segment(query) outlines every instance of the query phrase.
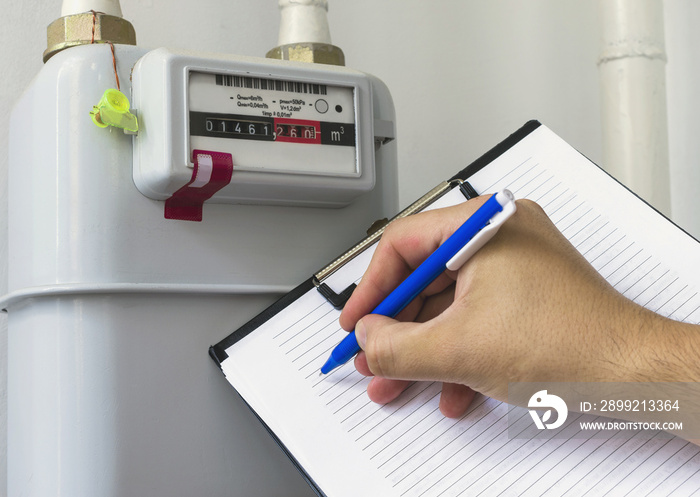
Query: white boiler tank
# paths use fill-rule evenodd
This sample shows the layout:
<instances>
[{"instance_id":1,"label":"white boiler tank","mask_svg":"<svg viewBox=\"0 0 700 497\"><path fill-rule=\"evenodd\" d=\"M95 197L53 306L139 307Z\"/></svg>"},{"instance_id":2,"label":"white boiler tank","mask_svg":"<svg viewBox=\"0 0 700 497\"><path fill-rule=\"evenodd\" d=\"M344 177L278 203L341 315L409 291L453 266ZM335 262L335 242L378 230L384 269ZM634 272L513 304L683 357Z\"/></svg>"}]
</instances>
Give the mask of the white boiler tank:
<instances>
[{"instance_id":1,"label":"white boiler tank","mask_svg":"<svg viewBox=\"0 0 700 497\"><path fill-rule=\"evenodd\" d=\"M294 171L286 171L285 152L274 157L273 148L250 149L255 140L228 140L234 165L230 183L203 204L201 222L165 218L165 201L190 180L193 165L177 162L190 154L186 124L192 101L183 73L226 72L240 63L249 74L269 63L265 80L295 80L294 71L307 71L298 63L143 50L135 46L115 45L115 59L122 92L129 97L140 128L134 137L115 127L96 127L89 113L116 78L108 43L73 47L50 58L12 111L10 135L9 208L9 291L0 304L8 313L8 494L12 496L305 496L313 493L209 358L208 349L365 235L364 231L377 219L395 214L398 208L396 150L393 135L394 109L388 90L374 77L350 89L355 92L354 123L363 140L364 179L350 166L336 175L303 170L305 152L315 161L314 145L301 143L289 153ZM344 86L342 74L354 72L339 67L337 80L320 70L317 83ZM248 167L236 159L239 143L246 156L271 160ZM130 91L140 77L144 88L141 94ZM291 133L292 119L281 132ZM218 142L213 139L203 144L213 148Z\"/></svg>"}]
</instances>

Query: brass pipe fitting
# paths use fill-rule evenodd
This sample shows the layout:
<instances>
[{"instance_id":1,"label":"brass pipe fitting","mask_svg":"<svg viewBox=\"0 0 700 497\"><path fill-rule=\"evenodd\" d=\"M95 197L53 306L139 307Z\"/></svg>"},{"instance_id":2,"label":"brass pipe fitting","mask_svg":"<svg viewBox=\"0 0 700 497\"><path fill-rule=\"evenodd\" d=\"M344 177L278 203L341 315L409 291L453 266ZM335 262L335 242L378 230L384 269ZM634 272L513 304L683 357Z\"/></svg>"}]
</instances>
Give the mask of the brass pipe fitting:
<instances>
[{"instance_id":1,"label":"brass pipe fitting","mask_svg":"<svg viewBox=\"0 0 700 497\"><path fill-rule=\"evenodd\" d=\"M266 53L266 57L275 59L286 60L291 60L316 63L344 66L345 62L344 54L340 48L331 44L319 43L294 43L276 47Z\"/></svg>"},{"instance_id":2,"label":"brass pipe fitting","mask_svg":"<svg viewBox=\"0 0 700 497\"><path fill-rule=\"evenodd\" d=\"M137 45L135 31L131 23L121 17L114 16L98 12L87 12L58 18L47 27L47 48L43 55L44 62L60 51L71 47L85 44L110 42L117 44Z\"/></svg>"}]
</instances>

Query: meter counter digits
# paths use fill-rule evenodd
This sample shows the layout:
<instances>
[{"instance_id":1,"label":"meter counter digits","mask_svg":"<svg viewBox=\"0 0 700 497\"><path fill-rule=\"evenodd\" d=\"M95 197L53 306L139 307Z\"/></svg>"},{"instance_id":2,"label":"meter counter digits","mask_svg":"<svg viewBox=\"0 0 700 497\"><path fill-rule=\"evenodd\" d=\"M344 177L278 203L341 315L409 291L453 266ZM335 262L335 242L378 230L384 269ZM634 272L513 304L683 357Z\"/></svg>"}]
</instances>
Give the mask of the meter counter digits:
<instances>
[{"instance_id":1,"label":"meter counter digits","mask_svg":"<svg viewBox=\"0 0 700 497\"><path fill-rule=\"evenodd\" d=\"M192 189L206 183L213 193L207 202L327 207L344 207L376 186L375 149L394 138L393 105L385 86L375 77L344 67L235 56L204 57L165 49L156 49L144 55L134 66L132 78L132 106L137 113L140 128L134 139L134 182L139 191L150 198L167 201L175 195L190 197L198 192L176 193L190 183ZM224 157L232 166L229 179L217 184L215 193L208 183L209 171L199 177L197 157L203 157L201 164L212 164L215 169L218 158Z\"/></svg>"}]
</instances>

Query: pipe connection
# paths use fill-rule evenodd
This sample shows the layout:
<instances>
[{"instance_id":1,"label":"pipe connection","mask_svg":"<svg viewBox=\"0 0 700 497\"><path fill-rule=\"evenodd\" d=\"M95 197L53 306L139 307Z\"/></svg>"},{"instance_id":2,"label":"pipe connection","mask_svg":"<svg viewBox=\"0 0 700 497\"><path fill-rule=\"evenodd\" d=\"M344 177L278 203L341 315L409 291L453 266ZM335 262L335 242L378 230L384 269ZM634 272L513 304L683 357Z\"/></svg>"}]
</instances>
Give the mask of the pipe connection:
<instances>
[{"instance_id":1,"label":"pipe connection","mask_svg":"<svg viewBox=\"0 0 700 497\"><path fill-rule=\"evenodd\" d=\"M266 54L266 58L301 61L344 66L345 62L344 55L341 49L331 43L330 32L327 18L328 4L327 0L279 0L279 6L281 15L278 45Z\"/></svg>"},{"instance_id":2,"label":"pipe connection","mask_svg":"<svg viewBox=\"0 0 700 497\"><path fill-rule=\"evenodd\" d=\"M51 23L47 29L47 48L43 55L44 63L55 54L65 49L85 44L110 42L116 44L136 45L136 35L132 24L120 16L96 11L90 11L79 13L71 13L60 18Z\"/></svg>"}]
</instances>

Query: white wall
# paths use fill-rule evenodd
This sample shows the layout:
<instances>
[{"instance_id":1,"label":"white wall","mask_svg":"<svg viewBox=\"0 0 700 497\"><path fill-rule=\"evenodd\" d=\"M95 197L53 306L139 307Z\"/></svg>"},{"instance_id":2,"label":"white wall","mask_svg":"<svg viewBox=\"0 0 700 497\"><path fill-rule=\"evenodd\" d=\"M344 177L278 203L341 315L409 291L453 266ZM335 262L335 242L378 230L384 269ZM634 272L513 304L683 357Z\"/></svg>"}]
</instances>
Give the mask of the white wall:
<instances>
[{"instance_id":1,"label":"white wall","mask_svg":"<svg viewBox=\"0 0 700 497\"><path fill-rule=\"evenodd\" d=\"M333 40L346 54L347 65L377 75L390 86L397 109L401 204L405 204L468 163L532 117L542 121L594 161L601 161L601 147L597 61L598 49L597 2L587 0L435 0L330 0L329 18ZM261 56L276 43L278 21L276 0L168 0L121 0L123 14L134 24L141 47L166 46ZM698 165L700 99L692 91L700 86L700 63L696 50L700 36L692 27L700 23L700 7L696 0L673 0L666 3L669 105L673 206L678 221L693 233L700 234L700 217L691 199L700 189L700 169ZM7 271L6 254L7 143L8 121L12 104L42 65L46 26L60 14L60 0L5 0L0 41L0 183L0 293L5 292ZM4 317L0 317L0 490L1 496L5 487L7 329Z\"/></svg>"},{"instance_id":2,"label":"white wall","mask_svg":"<svg viewBox=\"0 0 700 497\"><path fill-rule=\"evenodd\" d=\"M598 47L596 2L578 0L480 1L413 1L331 0L330 16L333 40L346 51L347 65L375 74L389 85L395 100L398 121L401 200L406 203L440 180L466 165L528 120L536 117L597 161L601 154L599 129L597 57ZM360 20L358 25L341 22L351 16Z\"/></svg>"}]
</instances>

